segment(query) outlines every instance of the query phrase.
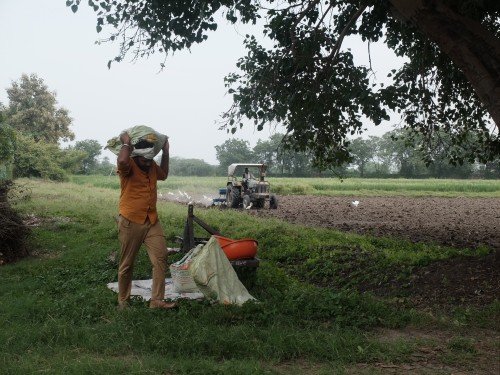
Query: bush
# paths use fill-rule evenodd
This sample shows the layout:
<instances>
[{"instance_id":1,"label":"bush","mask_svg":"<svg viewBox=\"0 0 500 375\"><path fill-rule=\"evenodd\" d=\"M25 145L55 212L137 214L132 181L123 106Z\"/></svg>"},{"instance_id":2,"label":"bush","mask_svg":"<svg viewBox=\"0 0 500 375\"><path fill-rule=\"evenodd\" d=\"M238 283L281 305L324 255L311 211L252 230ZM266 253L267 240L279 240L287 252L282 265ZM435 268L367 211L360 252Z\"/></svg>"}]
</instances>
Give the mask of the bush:
<instances>
[{"instance_id":1,"label":"bush","mask_svg":"<svg viewBox=\"0 0 500 375\"><path fill-rule=\"evenodd\" d=\"M29 256L29 250L27 241L30 233L29 228L24 224L20 215L14 210L9 202L9 192L11 192L14 185L11 180L7 180L3 181L0 181L0 264L10 263L25 257Z\"/></svg>"},{"instance_id":2,"label":"bush","mask_svg":"<svg viewBox=\"0 0 500 375\"><path fill-rule=\"evenodd\" d=\"M16 138L17 144L14 161L14 172L15 178L26 177L33 177L53 180L56 181L66 181L68 177L66 172L62 167L61 163L64 161L63 154L59 149L57 144L51 144L41 141L37 142L32 137L17 133Z\"/></svg>"}]
</instances>

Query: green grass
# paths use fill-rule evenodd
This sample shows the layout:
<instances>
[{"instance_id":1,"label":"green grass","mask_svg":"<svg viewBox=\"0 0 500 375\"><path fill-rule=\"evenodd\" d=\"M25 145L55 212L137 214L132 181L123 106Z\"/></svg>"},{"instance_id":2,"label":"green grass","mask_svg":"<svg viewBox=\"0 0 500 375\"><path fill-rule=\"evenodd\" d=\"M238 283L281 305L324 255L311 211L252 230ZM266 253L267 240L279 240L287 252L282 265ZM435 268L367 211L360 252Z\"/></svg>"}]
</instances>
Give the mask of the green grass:
<instances>
[{"instance_id":1,"label":"green grass","mask_svg":"<svg viewBox=\"0 0 500 375\"><path fill-rule=\"evenodd\" d=\"M445 179L370 179L350 178L343 180L336 178L274 178L270 175L271 190L280 195L314 195L337 196L355 196L359 197L368 196L447 197L500 197L500 180L467 180ZM226 177L186 177L170 176L168 180L159 184L160 190L165 193L169 191L177 193L178 190L214 197L218 194L218 189L226 186L227 181ZM119 189L119 180L113 176L72 176L72 182L79 184L90 184L97 187Z\"/></svg>"},{"instance_id":2,"label":"green grass","mask_svg":"<svg viewBox=\"0 0 500 375\"><path fill-rule=\"evenodd\" d=\"M390 302L353 292L355 284L369 279L383 282L386 269L397 267L403 279L411 269L434 260L462 254L473 256L475 252L352 235L324 229L304 228L273 219L261 220L236 210L196 209L196 215L229 237L237 238L250 237L259 239L259 256L262 261L250 292L260 302L247 304L242 307L214 305L198 301L181 301L177 311L150 311L144 301L134 300L129 310L117 312L115 295L105 285L116 280L116 264L107 258L118 246L115 218L118 204L117 178L76 178L70 183L54 183L36 180L23 180L18 182L31 190L31 200L20 201L17 206L21 212L40 218L39 225L33 228L34 257L0 268L0 374L48 373L53 374L278 374L282 373L329 374L333 369L341 375L348 366L358 363L399 363L408 360L420 345L410 340L382 341L373 334L377 329L435 325L449 329L460 316L460 329L448 346L449 353L464 352L474 356L475 345L461 330L476 327L491 328L498 313L498 303L481 311L470 309L436 319L430 315L393 306ZM160 201L159 215L170 246L175 246L175 237L182 234L187 212L186 206ZM150 265L145 251L141 251L134 273L136 279L150 278ZM189 191L189 186L182 186L182 179L172 178L161 184L162 191L178 189ZM195 236L206 236L205 232L197 226ZM314 285L330 284L327 288ZM289 364L295 372L287 371Z\"/></svg>"}]
</instances>

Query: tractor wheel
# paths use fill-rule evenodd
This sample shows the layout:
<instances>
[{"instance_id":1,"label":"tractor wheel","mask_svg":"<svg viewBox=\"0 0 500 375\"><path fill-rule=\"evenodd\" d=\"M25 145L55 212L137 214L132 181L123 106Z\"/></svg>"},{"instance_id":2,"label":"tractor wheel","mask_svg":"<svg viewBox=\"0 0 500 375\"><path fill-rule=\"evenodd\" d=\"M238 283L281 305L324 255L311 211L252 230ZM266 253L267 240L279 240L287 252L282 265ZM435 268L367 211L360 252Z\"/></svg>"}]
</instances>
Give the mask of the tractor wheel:
<instances>
[{"instance_id":1,"label":"tractor wheel","mask_svg":"<svg viewBox=\"0 0 500 375\"><path fill-rule=\"evenodd\" d=\"M278 202L277 197L273 194L271 194L270 197L270 202L269 202L271 210L272 209L277 209L278 207Z\"/></svg>"},{"instance_id":2,"label":"tractor wheel","mask_svg":"<svg viewBox=\"0 0 500 375\"><path fill-rule=\"evenodd\" d=\"M228 186L227 193L227 205L232 208L238 208L240 204L240 192L237 187L232 186Z\"/></svg>"},{"instance_id":3,"label":"tractor wheel","mask_svg":"<svg viewBox=\"0 0 500 375\"><path fill-rule=\"evenodd\" d=\"M243 208L246 209L250 207L251 203L251 201L249 195L246 195L246 193L243 197Z\"/></svg>"}]
</instances>

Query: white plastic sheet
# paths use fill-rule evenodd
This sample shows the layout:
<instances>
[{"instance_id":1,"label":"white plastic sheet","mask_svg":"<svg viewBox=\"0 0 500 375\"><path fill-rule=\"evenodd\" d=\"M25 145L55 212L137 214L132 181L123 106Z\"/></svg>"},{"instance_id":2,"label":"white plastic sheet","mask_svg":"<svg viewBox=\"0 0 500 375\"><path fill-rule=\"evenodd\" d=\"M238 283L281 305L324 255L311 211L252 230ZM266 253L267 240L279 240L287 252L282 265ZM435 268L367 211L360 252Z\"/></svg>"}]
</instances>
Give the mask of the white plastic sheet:
<instances>
[{"instance_id":1,"label":"white plastic sheet","mask_svg":"<svg viewBox=\"0 0 500 375\"><path fill-rule=\"evenodd\" d=\"M200 292L186 292L180 293L175 291L174 288L172 279L168 278L165 281L165 299L175 300L178 299L204 299L204 295ZM132 286L131 295L135 297L140 297L147 301L151 299L152 280L150 279L148 280L132 280ZM112 283L108 283L107 287L118 294L118 285L117 281Z\"/></svg>"}]
</instances>

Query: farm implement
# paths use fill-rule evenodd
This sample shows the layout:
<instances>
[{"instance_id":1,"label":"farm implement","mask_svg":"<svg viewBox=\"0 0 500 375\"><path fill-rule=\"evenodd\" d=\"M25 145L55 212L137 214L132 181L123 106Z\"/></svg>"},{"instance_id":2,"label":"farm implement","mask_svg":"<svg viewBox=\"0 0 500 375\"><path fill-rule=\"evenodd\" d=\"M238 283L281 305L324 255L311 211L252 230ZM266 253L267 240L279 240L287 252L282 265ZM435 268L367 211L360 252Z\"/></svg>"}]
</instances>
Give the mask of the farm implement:
<instances>
[{"instance_id":1,"label":"farm implement","mask_svg":"<svg viewBox=\"0 0 500 375\"><path fill-rule=\"evenodd\" d=\"M206 244L211 237L194 237L194 225L195 223L202 227L208 234L215 237L241 281L245 284L249 284L253 283L257 267L259 266L260 260L256 257L257 253L258 241L248 238L235 240L223 236L216 230L199 218L194 215L194 208L192 204L189 204L187 217L184 229L183 236L176 236L181 245L179 251L184 253L188 252L199 244Z\"/></svg>"}]
</instances>

